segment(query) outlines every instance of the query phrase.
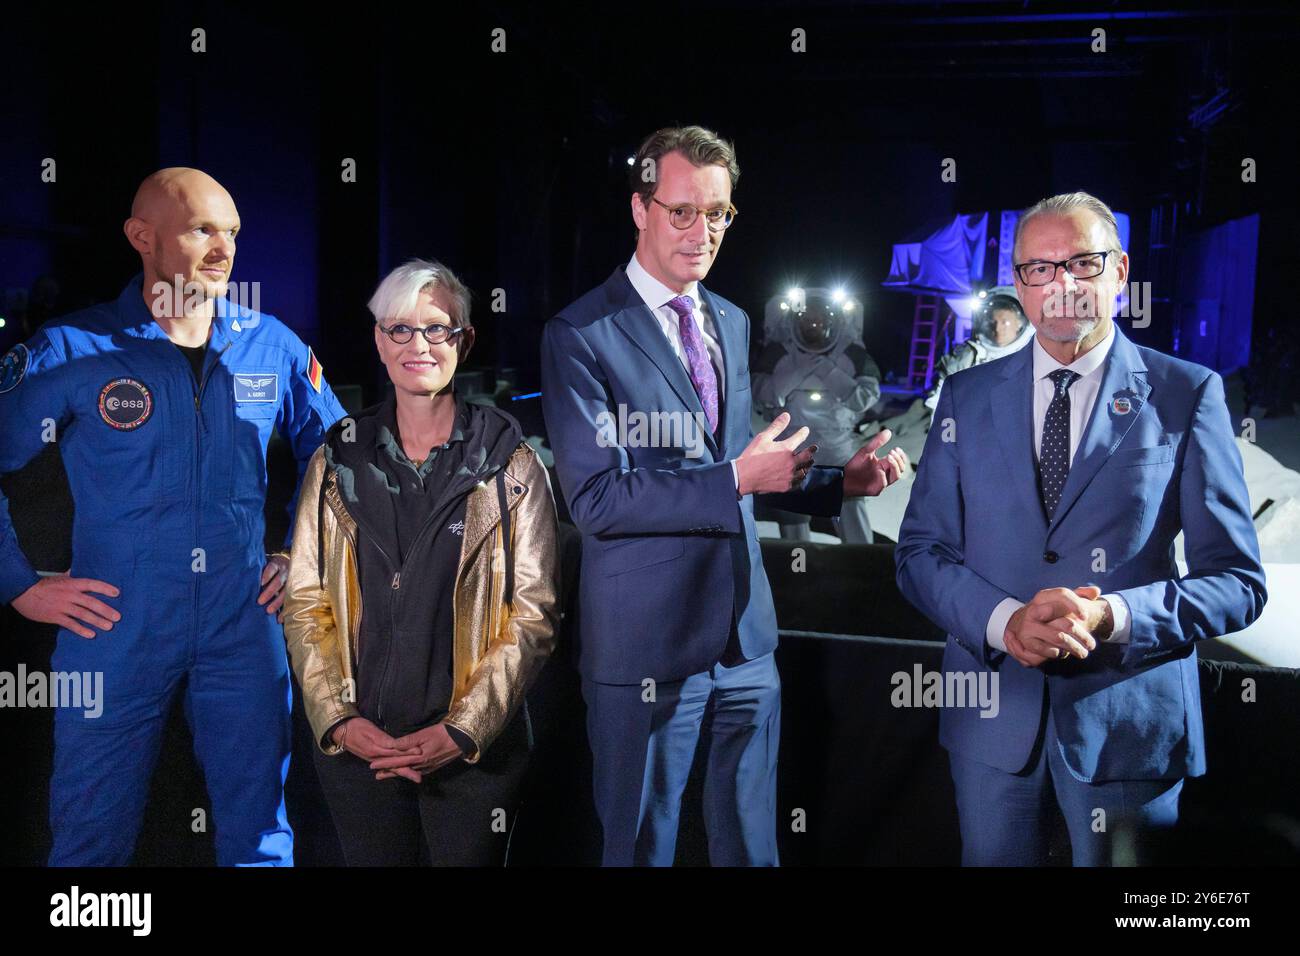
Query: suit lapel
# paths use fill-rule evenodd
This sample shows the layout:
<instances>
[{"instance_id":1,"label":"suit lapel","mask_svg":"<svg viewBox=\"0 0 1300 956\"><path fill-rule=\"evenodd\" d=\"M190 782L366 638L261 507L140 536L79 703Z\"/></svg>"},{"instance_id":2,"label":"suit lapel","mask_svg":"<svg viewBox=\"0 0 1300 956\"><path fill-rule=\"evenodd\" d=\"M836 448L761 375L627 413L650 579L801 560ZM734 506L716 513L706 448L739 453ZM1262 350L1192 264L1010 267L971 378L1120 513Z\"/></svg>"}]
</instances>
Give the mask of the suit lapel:
<instances>
[{"instance_id":1,"label":"suit lapel","mask_svg":"<svg viewBox=\"0 0 1300 956\"><path fill-rule=\"evenodd\" d=\"M1011 493L1013 500L1033 502L1028 511L1036 517L1041 531L1046 532L1046 520L1041 504L1033 446L1033 378L1032 347L1026 347L1000 361L1004 363L1004 378L989 391L996 434L1012 477Z\"/></svg>"},{"instance_id":2,"label":"suit lapel","mask_svg":"<svg viewBox=\"0 0 1300 956\"><path fill-rule=\"evenodd\" d=\"M1113 345L1107 358L1102 380L1091 414L1076 452L1052 522L1053 529L1058 525L1135 423L1145 406L1151 389L1146 379L1146 368L1136 349L1116 328ZM1117 399L1121 409L1127 404L1127 411L1116 410Z\"/></svg>"},{"instance_id":3,"label":"suit lapel","mask_svg":"<svg viewBox=\"0 0 1300 956\"><path fill-rule=\"evenodd\" d=\"M706 422L702 430L707 444L716 459L718 452L717 440L709 432L701 403L684 365L673 351L654 314L628 280L624 271L620 269L617 275L627 292L623 308L613 315L612 320L641 352L651 360L689 411L700 416L696 420Z\"/></svg>"}]
</instances>

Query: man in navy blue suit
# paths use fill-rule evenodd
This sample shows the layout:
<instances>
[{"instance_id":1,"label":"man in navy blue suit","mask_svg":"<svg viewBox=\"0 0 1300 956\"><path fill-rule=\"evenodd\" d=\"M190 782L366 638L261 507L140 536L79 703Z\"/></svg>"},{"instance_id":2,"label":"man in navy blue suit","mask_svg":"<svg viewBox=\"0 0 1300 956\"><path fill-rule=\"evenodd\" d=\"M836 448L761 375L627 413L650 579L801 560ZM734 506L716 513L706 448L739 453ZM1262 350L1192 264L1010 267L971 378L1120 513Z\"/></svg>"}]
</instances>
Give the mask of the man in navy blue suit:
<instances>
[{"instance_id":1,"label":"man in navy blue suit","mask_svg":"<svg viewBox=\"0 0 1300 956\"><path fill-rule=\"evenodd\" d=\"M1109 836L1119 818L1154 827L1175 823L1183 779L1206 772L1195 643L1243 629L1257 617L1267 599L1253 521L1220 376L1208 369L1129 343L1111 319L1130 268L1110 208L1085 192L1043 199L1018 220L1014 252L1017 294L1037 332L1032 345L1009 357L959 373L946 381L896 548L899 585L910 600L947 631L940 736L950 756L966 865L1037 865L1045 863L1055 802L1065 817L1075 865L1106 865ZM996 680L997 707L977 709L957 691L974 678ZM1180 575L1174 559L1174 540L1183 532L1188 573Z\"/></svg>"},{"instance_id":2,"label":"man in navy blue suit","mask_svg":"<svg viewBox=\"0 0 1300 956\"><path fill-rule=\"evenodd\" d=\"M730 197L739 173L732 145L701 127L663 128L643 142L632 169L631 209L638 241L631 261L547 323L542 342L543 405L560 484L574 522L582 534L579 655L594 764L594 795L604 834L605 865L672 865L682 794L698 744L707 751L703 809L713 865L773 865L778 862L775 816L780 686L774 659L778 627L754 525L752 493L778 493L778 507L812 514L837 515L844 496L876 495L908 466L901 450L879 460L874 453L890 436L883 431L842 469L813 466L805 428L782 440L787 414L753 437L748 363L750 323L745 311L700 286L736 213Z\"/></svg>"}]
</instances>

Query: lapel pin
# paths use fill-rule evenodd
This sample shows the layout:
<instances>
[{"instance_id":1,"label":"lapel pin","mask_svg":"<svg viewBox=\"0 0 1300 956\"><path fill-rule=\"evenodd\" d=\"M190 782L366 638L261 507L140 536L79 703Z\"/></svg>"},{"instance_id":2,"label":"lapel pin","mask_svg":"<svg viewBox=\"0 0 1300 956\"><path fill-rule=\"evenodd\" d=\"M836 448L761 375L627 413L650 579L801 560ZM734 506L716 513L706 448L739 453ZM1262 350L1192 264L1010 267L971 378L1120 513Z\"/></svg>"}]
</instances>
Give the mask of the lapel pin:
<instances>
[{"instance_id":1,"label":"lapel pin","mask_svg":"<svg viewBox=\"0 0 1300 956\"><path fill-rule=\"evenodd\" d=\"M1125 415L1129 414L1132 408L1131 400L1127 397L1123 396L1115 396L1112 401L1112 409L1115 414L1120 415Z\"/></svg>"}]
</instances>

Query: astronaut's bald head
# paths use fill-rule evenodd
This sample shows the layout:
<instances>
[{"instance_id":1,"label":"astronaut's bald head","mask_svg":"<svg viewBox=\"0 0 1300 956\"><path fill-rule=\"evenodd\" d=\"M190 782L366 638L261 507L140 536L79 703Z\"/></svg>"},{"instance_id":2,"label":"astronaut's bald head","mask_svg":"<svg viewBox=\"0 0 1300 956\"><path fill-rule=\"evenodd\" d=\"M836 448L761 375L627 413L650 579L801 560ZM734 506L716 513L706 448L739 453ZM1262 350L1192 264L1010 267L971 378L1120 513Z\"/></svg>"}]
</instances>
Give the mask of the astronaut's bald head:
<instances>
[{"instance_id":1,"label":"astronaut's bald head","mask_svg":"<svg viewBox=\"0 0 1300 956\"><path fill-rule=\"evenodd\" d=\"M196 285L207 299L224 297L235 254L235 239L240 227L239 215L233 199L221 184L202 170L183 167L172 167L155 171L140 184L132 204L131 215L124 225L124 231L133 248L140 254L145 277L144 290L147 298L151 286L157 282L171 284Z\"/></svg>"},{"instance_id":2,"label":"astronaut's bald head","mask_svg":"<svg viewBox=\"0 0 1300 956\"><path fill-rule=\"evenodd\" d=\"M227 191L212 177L201 170L184 167L169 167L157 171L148 176L139 186L132 203L131 216L151 222L156 222L174 214L179 210L206 203L214 199L223 201L233 209L235 203Z\"/></svg>"}]
</instances>

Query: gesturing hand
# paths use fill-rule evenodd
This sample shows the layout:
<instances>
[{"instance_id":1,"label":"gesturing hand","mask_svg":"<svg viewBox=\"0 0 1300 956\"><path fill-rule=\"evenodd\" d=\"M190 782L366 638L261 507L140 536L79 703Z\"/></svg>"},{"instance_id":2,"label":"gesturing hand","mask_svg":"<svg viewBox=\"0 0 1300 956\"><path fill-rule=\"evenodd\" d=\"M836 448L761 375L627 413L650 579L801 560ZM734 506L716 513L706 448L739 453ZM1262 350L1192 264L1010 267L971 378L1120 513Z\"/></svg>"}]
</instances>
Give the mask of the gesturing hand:
<instances>
[{"instance_id":1,"label":"gesturing hand","mask_svg":"<svg viewBox=\"0 0 1300 956\"><path fill-rule=\"evenodd\" d=\"M809 430L805 425L785 439L777 438L790 422L790 414L783 412L754 437L736 461L739 493L743 496L752 493L787 492L800 486L812 465L816 444L802 450L797 448L808 436Z\"/></svg>"},{"instance_id":2,"label":"gesturing hand","mask_svg":"<svg viewBox=\"0 0 1300 956\"><path fill-rule=\"evenodd\" d=\"M58 625L84 638L91 639L97 636L93 628L103 631L111 630L114 623L121 619L120 612L91 595L97 593L117 598L121 593L117 587L97 579L73 578L65 573L43 578L12 601L13 607L26 618L33 621Z\"/></svg>"},{"instance_id":3,"label":"gesturing hand","mask_svg":"<svg viewBox=\"0 0 1300 956\"><path fill-rule=\"evenodd\" d=\"M395 746L408 749L407 754L376 759L370 763L371 770L377 770L376 779L380 780L395 776L401 776L418 783L428 774L463 756L461 749L450 736L443 724L438 723L395 740Z\"/></svg>"},{"instance_id":4,"label":"gesturing hand","mask_svg":"<svg viewBox=\"0 0 1300 956\"><path fill-rule=\"evenodd\" d=\"M858 450L844 468L844 496L849 497L876 496L887 486L901 479L909 464L908 455L900 448L891 449L883 459L875 456L875 451L888 442L892 436L890 429L883 429Z\"/></svg>"}]
</instances>

